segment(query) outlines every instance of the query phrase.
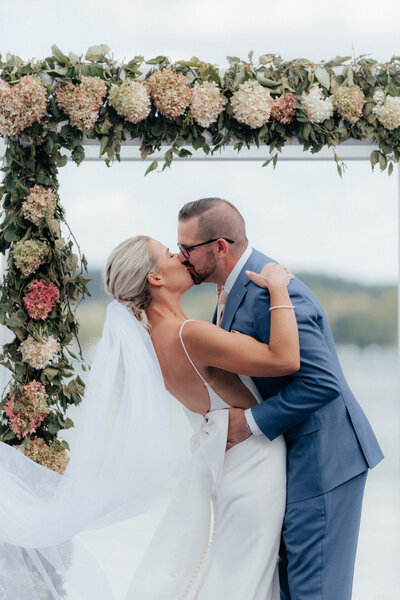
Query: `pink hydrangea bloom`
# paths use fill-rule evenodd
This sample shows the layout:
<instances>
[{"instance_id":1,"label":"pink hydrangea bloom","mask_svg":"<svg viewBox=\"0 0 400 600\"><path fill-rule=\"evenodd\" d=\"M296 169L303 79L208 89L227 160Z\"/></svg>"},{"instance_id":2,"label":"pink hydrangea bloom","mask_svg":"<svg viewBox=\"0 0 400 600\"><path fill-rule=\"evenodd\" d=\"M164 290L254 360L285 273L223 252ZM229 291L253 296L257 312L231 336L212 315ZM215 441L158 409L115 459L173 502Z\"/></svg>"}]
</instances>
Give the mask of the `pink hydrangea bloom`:
<instances>
[{"instance_id":1,"label":"pink hydrangea bloom","mask_svg":"<svg viewBox=\"0 0 400 600\"><path fill-rule=\"evenodd\" d=\"M36 320L45 320L52 309L55 303L59 298L59 290L53 283L42 280L35 279L28 286L28 292L24 295L23 300L24 305L30 317Z\"/></svg>"},{"instance_id":2,"label":"pink hydrangea bloom","mask_svg":"<svg viewBox=\"0 0 400 600\"><path fill-rule=\"evenodd\" d=\"M14 398L13 392L9 392L7 402L4 407L4 411L9 420L10 426L19 439L35 432L40 424L49 414L48 398L45 388L40 382L34 380L23 386L23 392L17 391Z\"/></svg>"},{"instance_id":3,"label":"pink hydrangea bloom","mask_svg":"<svg viewBox=\"0 0 400 600\"><path fill-rule=\"evenodd\" d=\"M59 87L56 92L56 103L68 116L72 124L81 130L89 130L93 128L99 116L99 112L107 92L107 87L103 80L96 76L81 76L81 84L75 85L68 83L67 85Z\"/></svg>"},{"instance_id":4,"label":"pink hydrangea bloom","mask_svg":"<svg viewBox=\"0 0 400 600\"><path fill-rule=\"evenodd\" d=\"M285 94L278 97L273 100L273 104L271 112L271 117L276 120L283 124L288 124L292 123L295 117L295 109L293 108L293 104L295 99L295 95L291 93Z\"/></svg>"},{"instance_id":5,"label":"pink hydrangea bloom","mask_svg":"<svg viewBox=\"0 0 400 600\"><path fill-rule=\"evenodd\" d=\"M186 83L185 77L181 73L177 74L170 69L165 68L160 71L155 72L145 81L145 85L148 89L151 96L159 112L167 118L174 119L183 114L190 102L192 94L192 90Z\"/></svg>"},{"instance_id":6,"label":"pink hydrangea bloom","mask_svg":"<svg viewBox=\"0 0 400 600\"><path fill-rule=\"evenodd\" d=\"M28 75L21 78L17 83L12 86L4 80L0 80L0 133L3 135L14 135L19 133L34 123L41 120L45 114L47 100L46 93L46 89L39 77L32 75Z\"/></svg>"},{"instance_id":7,"label":"pink hydrangea bloom","mask_svg":"<svg viewBox=\"0 0 400 600\"><path fill-rule=\"evenodd\" d=\"M29 189L29 194L22 203L21 209L22 213L26 219L32 222L36 225L39 225L46 212L49 211L49 216L53 218L57 200L56 194L53 189L38 185L35 185Z\"/></svg>"}]
</instances>

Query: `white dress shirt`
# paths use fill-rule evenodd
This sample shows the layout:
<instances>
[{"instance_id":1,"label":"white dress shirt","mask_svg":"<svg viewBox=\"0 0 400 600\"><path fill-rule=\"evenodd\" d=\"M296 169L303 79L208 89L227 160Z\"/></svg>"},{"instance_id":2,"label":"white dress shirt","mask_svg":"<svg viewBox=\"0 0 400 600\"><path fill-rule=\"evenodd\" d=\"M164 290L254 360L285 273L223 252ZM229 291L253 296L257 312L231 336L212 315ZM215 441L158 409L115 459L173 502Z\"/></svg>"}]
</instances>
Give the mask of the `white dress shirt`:
<instances>
[{"instance_id":1,"label":"white dress shirt","mask_svg":"<svg viewBox=\"0 0 400 600\"><path fill-rule=\"evenodd\" d=\"M252 252L252 248L248 245L247 247L230 273L222 288L229 294L233 287L239 275L245 264L249 258ZM248 425L251 431L254 435L258 435L262 433L262 432L256 423L250 408L244 411L246 419Z\"/></svg>"}]
</instances>

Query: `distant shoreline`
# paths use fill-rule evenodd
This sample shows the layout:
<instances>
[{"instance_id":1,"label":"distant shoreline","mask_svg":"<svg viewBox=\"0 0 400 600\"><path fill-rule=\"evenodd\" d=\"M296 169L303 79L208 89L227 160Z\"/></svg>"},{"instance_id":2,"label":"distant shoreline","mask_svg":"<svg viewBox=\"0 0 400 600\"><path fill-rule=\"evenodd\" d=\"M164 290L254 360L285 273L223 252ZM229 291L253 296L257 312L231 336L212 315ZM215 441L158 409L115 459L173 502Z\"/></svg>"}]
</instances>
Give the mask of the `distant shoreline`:
<instances>
[{"instance_id":1,"label":"distant shoreline","mask_svg":"<svg viewBox=\"0 0 400 600\"><path fill-rule=\"evenodd\" d=\"M297 275L314 293L326 312L337 345L354 344L362 348L375 344L382 346L395 346L397 342L397 287L393 285L371 285L354 282L323 274L299 273ZM89 273L90 282L88 286L91 296L83 300L78 309L78 316L81 315L81 336L95 337L101 334L102 312L110 299L103 288L102 271L92 269ZM183 302L184 308L190 318L210 320L214 311L216 299L214 284L207 284L193 287L185 295Z\"/></svg>"}]
</instances>

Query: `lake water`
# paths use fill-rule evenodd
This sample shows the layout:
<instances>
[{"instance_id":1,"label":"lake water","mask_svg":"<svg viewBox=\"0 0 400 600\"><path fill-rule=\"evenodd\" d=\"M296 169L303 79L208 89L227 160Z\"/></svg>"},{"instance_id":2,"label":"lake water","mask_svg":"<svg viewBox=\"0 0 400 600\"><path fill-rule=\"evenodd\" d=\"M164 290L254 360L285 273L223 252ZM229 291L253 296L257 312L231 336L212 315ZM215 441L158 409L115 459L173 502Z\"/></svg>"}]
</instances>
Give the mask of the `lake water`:
<instances>
[{"instance_id":1,"label":"lake water","mask_svg":"<svg viewBox=\"0 0 400 600\"><path fill-rule=\"evenodd\" d=\"M396 596L400 581L398 564L400 552L399 502L400 498L399 471L399 404L398 357L395 349L372 346L362 349L348 346L339 349L340 358L349 383L370 420L383 449L386 459L370 472L366 488L354 582L353 600L393 600ZM105 569L115 593L116 600L122 600L136 565L150 540L168 500L168 490L148 514L128 520L105 530L86 532L77 537L95 556ZM182 411L176 402L174 410L174 423L182 440L189 440L190 430ZM70 440L73 444L73 430L68 432ZM77 420L77 408L71 416Z\"/></svg>"}]
</instances>

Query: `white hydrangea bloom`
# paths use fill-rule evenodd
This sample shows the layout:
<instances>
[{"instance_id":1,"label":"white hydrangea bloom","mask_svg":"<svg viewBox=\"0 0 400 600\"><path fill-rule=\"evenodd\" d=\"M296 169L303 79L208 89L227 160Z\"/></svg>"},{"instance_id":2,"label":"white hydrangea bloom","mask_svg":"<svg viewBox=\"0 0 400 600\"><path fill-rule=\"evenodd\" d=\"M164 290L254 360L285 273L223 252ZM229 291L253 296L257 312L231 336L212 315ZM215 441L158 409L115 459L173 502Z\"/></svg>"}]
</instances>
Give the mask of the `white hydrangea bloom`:
<instances>
[{"instance_id":1,"label":"white hydrangea bloom","mask_svg":"<svg viewBox=\"0 0 400 600\"><path fill-rule=\"evenodd\" d=\"M310 89L309 94L303 92L301 101L304 107L310 121L314 123L321 123L325 120L330 118L333 114L333 106L331 97L324 99L322 90L318 84L314 84Z\"/></svg>"},{"instance_id":2,"label":"white hydrangea bloom","mask_svg":"<svg viewBox=\"0 0 400 600\"><path fill-rule=\"evenodd\" d=\"M49 336L45 341L41 342L36 341L32 336L28 336L28 338L21 343L19 348L21 352L23 361L27 363L32 367L36 369L43 369L51 362L60 349L60 344L53 336Z\"/></svg>"},{"instance_id":3,"label":"white hydrangea bloom","mask_svg":"<svg viewBox=\"0 0 400 600\"><path fill-rule=\"evenodd\" d=\"M149 114L151 107L150 96L145 86L141 82L128 79L120 86L112 86L109 95L109 104L114 107L117 113L129 121L135 124L145 119Z\"/></svg>"},{"instance_id":4,"label":"white hydrangea bloom","mask_svg":"<svg viewBox=\"0 0 400 600\"><path fill-rule=\"evenodd\" d=\"M380 104L374 107L373 110L374 114L376 114L377 118L386 129L391 130L397 129L400 125L400 97L395 97L388 95L385 100L384 104Z\"/></svg>"},{"instance_id":5,"label":"white hydrangea bloom","mask_svg":"<svg viewBox=\"0 0 400 600\"><path fill-rule=\"evenodd\" d=\"M208 127L217 120L227 103L227 99L222 94L216 82L205 81L201 84L197 83L194 85L190 107L191 112L194 119L198 124L204 127Z\"/></svg>"},{"instance_id":6,"label":"white hydrangea bloom","mask_svg":"<svg viewBox=\"0 0 400 600\"><path fill-rule=\"evenodd\" d=\"M373 97L373 101L377 104L383 104L385 97L384 91L381 89L377 89L374 93Z\"/></svg>"},{"instance_id":7,"label":"white hydrangea bloom","mask_svg":"<svg viewBox=\"0 0 400 600\"><path fill-rule=\"evenodd\" d=\"M254 129L261 127L268 122L270 118L273 101L268 90L261 85L257 81L249 80L239 86L239 90L234 93L230 101L235 119L241 123L243 123Z\"/></svg>"}]
</instances>

